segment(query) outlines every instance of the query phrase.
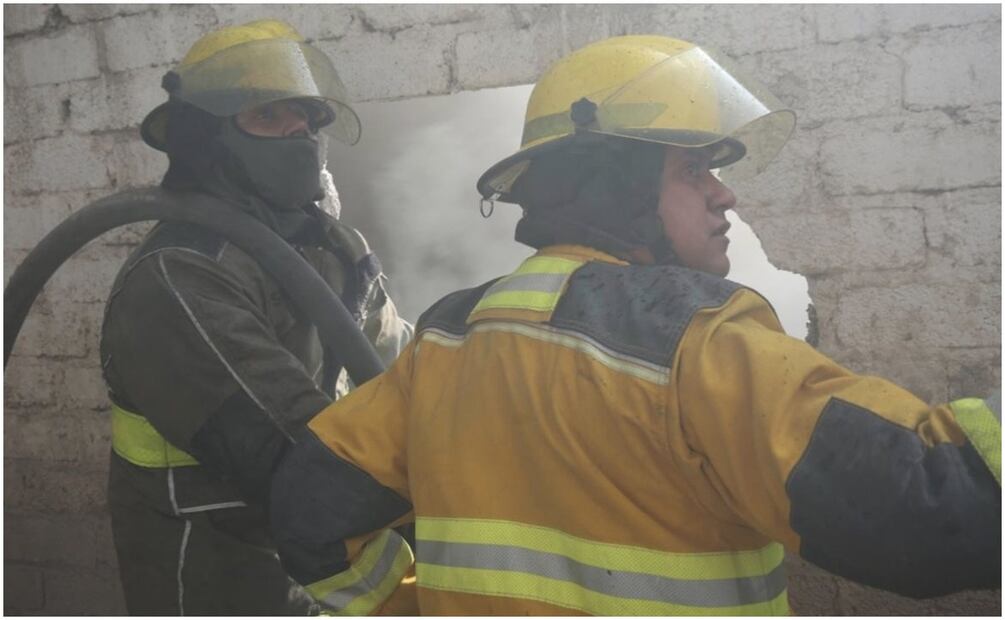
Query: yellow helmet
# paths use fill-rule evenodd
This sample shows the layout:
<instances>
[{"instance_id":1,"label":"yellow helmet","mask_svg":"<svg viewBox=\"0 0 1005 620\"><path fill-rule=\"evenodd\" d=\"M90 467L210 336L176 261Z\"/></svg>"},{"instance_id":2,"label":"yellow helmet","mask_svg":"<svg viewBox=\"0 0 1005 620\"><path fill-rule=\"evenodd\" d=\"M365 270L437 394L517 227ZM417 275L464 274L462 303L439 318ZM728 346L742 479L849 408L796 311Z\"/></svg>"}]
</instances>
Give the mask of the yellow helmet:
<instances>
[{"instance_id":1,"label":"yellow helmet","mask_svg":"<svg viewBox=\"0 0 1005 620\"><path fill-rule=\"evenodd\" d=\"M536 84L528 102L521 145L518 152L492 166L477 181L480 194L507 202L514 182L525 171L538 153L566 146L579 132L598 134L690 148L714 147L712 166L718 168L730 165L731 179L760 173L786 142L795 124L795 114L786 108L760 84L744 75L727 57L685 41L655 35L632 35L609 38L583 47L553 64Z\"/></svg>"},{"instance_id":2,"label":"yellow helmet","mask_svg":"<svg viewBox=\"0 0 1005 620\"><path fill-rule=\"evenodd\" d=\"M172 98L188 103L216 116L230 116L269 102L294 98L312 103L313 123L337 139L348 144L356 144L361 132L358 116L349 105L344 86L329 58L316 48L306 43L297 31L287 23L275 20L262 20L241 25L222 28L204 36L193 45L175 70L167 73L162 83ZM148 144L164 151L168 103L159 106L148 114L141 125L141 135Z\"/></svg>"}]
</instances>

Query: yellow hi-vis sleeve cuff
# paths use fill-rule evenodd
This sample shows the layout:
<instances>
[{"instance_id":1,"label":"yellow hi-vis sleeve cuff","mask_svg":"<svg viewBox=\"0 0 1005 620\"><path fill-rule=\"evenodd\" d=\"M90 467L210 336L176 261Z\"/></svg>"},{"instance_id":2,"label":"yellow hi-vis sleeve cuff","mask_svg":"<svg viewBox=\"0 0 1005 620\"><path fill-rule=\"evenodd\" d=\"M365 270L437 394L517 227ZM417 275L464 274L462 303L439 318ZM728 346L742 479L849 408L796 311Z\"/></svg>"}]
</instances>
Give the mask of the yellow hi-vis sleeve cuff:
<instances>
[{"instance_id":1,"label":"yellow hi-vis sleeve cuff","mask_svg":"<svg viewBox=\"0 0 1005 620\"><path fill-rule=\"evenodd\" d=\"M969 398L955 401L949 404L958 423L970 441L997 481L1001 486L1001 433L1000 412L996 413L988 406L988 402L977 398Z\"/></svg>"},{"instance_id":2,"label":"yellow hi-vis sleeve cuff","mask_svg":"<svg viewBox=\"0 0 1005 620\"><path fill-rule=\"evenodd\" d=\"M386 601L393 593L412 564L414 559L411 549L401 536L389 528L366 544L362 552L347 570L307 586L306 590L332 614L354 616L370 614Z\"/></svg>"}]
</instances>

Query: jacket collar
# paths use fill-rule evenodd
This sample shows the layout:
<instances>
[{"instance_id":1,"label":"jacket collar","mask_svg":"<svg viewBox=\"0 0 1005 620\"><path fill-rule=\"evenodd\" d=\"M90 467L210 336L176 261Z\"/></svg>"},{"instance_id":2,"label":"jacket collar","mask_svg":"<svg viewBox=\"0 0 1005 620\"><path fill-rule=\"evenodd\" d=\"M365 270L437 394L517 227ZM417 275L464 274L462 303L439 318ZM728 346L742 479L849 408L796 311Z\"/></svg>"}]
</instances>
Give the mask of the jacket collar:
<instances>
[{"instance_id":1,"label":"jacket collar","mask_svg":"<svg viewBox=\"0 0 1005 620\"><path fill-rule=\"evenodd\" d=\"M562 244L543 247L534 256L556 256L581 261L596 261L621 265L629 265L629 262L622 260L602 251L586 246L574 244Z\"/></svg>"}]
</instances>

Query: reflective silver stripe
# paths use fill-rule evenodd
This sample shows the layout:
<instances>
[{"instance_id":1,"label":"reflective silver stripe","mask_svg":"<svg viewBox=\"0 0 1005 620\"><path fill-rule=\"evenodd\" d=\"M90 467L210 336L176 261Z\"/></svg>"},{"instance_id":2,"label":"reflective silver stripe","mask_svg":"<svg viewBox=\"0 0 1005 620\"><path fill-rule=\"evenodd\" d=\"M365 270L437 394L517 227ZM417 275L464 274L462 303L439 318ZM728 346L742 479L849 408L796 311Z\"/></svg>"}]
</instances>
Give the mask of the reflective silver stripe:
<instances>
[{"instance_id":1,"label":"reflective silver stripe","mask_svg":"<svg viewBox=\"0 0 1005 620\"><path fill-rule=\"evenodd\" d=\"M188 542L192 526L192 521L186 520L179 552L179 556L177 572L178 599L179 615L185 615L184 604L184 587L183 572L184 568Z\"/></svg>"},{"instance_id":2,"label":"reflective silver stripe","mask_svg":"<svg viewBox=\"0 0 1005 620\"><path fill-rule=\"evenodd\" d=\"M169 495L170 502L175 515L180 515L179 507L176 500L174 478L173 474L174 468L170 467L169 466L167 478Z\"/></svg>"},{"instance_id":3,"label":"reflective silver stripe","mask_svg":"<svg viewBox=\"0 0 1005 620\"><path fill-rule=\"evenodd\" d=\"M203 512L229 508L247 507L246 503L242 501L229 501L231 502L226 502L181 508L176 511L180 514L185 514Z\"/></svg>"},{"instance_id":4,"label":"reflective silver stripe","mask_svg":"<svg viewBox=\"0 0 1005 620\"><path fill-rule=\"evenodd\" d=\"M550 274L530 274L517 274L506 277L491 287L482 298L486 298L497 292L512 291L559 292L569 277L570 273Z\"/></svg>"},{"instance_id":5,"label":"reflective silver stripe","mask_svg":"<svg viewBox=\"0 0 1005 620\"><path fill-rule=\"evenodd\" d=\"M487 332L513 333L574 350L583 354L611 369L651 383L665 385L669 383L669 372L667 368L608 348L592 338L580 333L543 324L518 323L507 321L482 321L471 327L465 335L458 335L434 328L427 328L420 333L420 343L427 340L445 347L457 348L463 345L467 337L473 334Z\"/></svg>"},{"instance_id":6,"label":"reflective silver stripe","mask_svg":"<svg viewBox=\"0 0 1005 620\"><path fill-rule=\"evenodd\" d=\"M235 380L258 407L266 413L280 432L295 445L293 438L270 409L263 404L230 364L226 358L219 350L182 296L180 292L175 286L169 274L164 261L164 253L158 255L158 265L170 291L184 310L187 316L202 338Z\"/></svg>"},{"instance_id":7,"label":"reflective silver stripe","mask_svg":"<svg viewBox=\"0 0 1005 620\"><path fill-rule=\"evenodd\" d=\"M325 596L322 601L336 609L345 609L353 600L366 595L379 586L391 570L396 557L404 542L402 538L396 534L387 537L387 541L381 554L370 573L358 581L350 585L332 592Z\"/></svg>"},{"instance_id":8,"label":"reflective silver stripe","mask_svg":"<svg viewBox=\"0 0 1005 620\"><path fill-rule=\"evenodd\" d=\"M565 556L518 547L419 540L417 556L422 564L436 564L453 567L519 572L575 583L585 588L614 597L665 602L696 607L729 607L771 601L786 589L786 578L783 564L778 566L768 574L763 576L718 579L682 580L641 573L614 571L581 563Z\"/></svg>"}]
</instances>

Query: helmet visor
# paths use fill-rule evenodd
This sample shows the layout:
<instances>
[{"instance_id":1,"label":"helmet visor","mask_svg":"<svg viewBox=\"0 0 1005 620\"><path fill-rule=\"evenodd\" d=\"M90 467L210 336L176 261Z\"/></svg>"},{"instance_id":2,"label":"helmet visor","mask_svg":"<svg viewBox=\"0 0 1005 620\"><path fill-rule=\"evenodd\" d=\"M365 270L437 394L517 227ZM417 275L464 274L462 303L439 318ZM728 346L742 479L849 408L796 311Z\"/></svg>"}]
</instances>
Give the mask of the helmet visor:
<instances>
[{"instance_id":1,"label":"helmet visor","mask_svg":"<svg viewBox=\"0 0 1005 620\"><path fill-rule=\"evenodd\" d=\"M321 121L323 131L344 143L355 144L359 139L361 131L359 119L349 104L344 87L333 65L326 55L310 45L286 39L269 39L252 41L228 48L200 62L176 69L181 84L173 95L216 116L230 116L266 103L293 98L308 98L329 105L333 114L322 115Z\"/></svg>"},{"instance_id":2,"label":"helmet visor","mask_svg":"<svg viewBox=\"0 0 1005 620\"><path fill-rule=\"evenodd\" d=\"M596 128L588 128L598 133L645 140L683 147L704 147L721 142L725 145L737 142L743 146L745 153L734 148L722 149L723 154L712 162L713 167L731 165L730 179L740 178L760 173L776 155L790 135L795 123L795 115L764 87L727 58L710 50L694 47L661 62L611 93L602 93L596 116Z\"/></svg>"},{"instance_id":3,"label":"helmet visor","mask_svg":"<svg viewBox=\"0 0 1005 620\"><path fill-rule=\"evenodd\" d=\"M596 133L696 149L720 143L712 167L731 166L729 178L735 179L760 173L786 142L794 127L795 115L760 84L748 76L728 58L706 49L694 47L660 62L623 85L588 95L587 99L597 104L594 120L580 129ZM553 136L571 133L574 129L569 112L537 118L526 126L523 141L525 145Z\"/></svg>"}]
</instances>

